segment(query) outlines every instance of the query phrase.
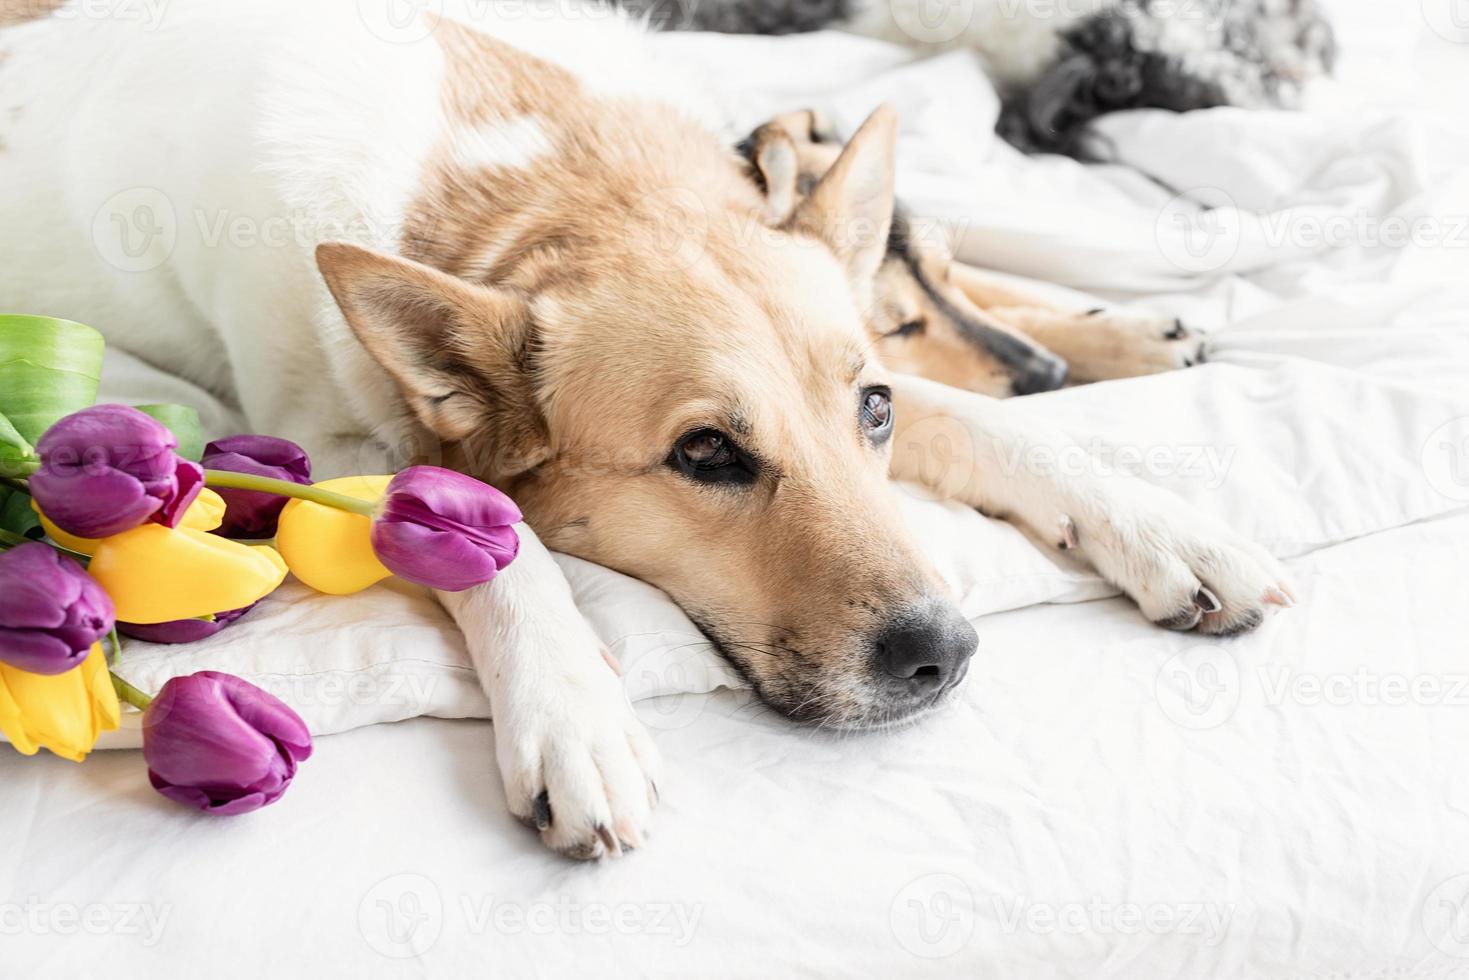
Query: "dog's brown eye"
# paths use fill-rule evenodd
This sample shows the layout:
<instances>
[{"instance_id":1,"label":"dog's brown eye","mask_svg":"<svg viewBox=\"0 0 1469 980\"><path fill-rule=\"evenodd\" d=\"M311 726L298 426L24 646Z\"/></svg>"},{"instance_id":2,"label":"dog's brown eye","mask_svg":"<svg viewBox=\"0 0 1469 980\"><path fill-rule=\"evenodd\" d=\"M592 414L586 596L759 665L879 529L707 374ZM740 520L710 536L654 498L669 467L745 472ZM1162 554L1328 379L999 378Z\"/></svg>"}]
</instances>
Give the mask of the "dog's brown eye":
<instances>
[{"instance_id":1,"label":"dog's brown eye","mask_svg":"<svg viewBox=\"0 0 1469 980\"><path fill-rule=\"evenodd\" d=\"M667 464L684 475L703 483L737 483L746 484L754 482L758 468L753 457L742 451L722 432L712 429L699 429L682 436L667 460Z\"/></svg>"},{"instance_id":2,"label":"dog's brown eye","mask_svg":"<svg viewBox=\"0 0 1469 980\"><path fill-rule=\"evenodd\" d=\"M875 443L883 441L890 434L893 418L893 413L890 392L885 388L871 388L863 393L860 416L861 424L866 433Z\"/></svg>"},{"instance_id":3,"label":"dog's brown eye","mask_svg":"<svg viewBox=\"0 0 1469 980\"><path fill-rule=\"evenodd\" d=\"M924 320L920 318L916 318L905 322L890 332L887 336L906 337L914 336L920 334L924 331L926 325Z\"/></svg>"},{"instance_id":4,"label":"dog's brown eye","mask_svg":"<svg viewBox=\"0 0 1469 980\"><path fill-rule=\"evenodd\" d=\"M680 448L684 460L694 467L709 468L727 464L730 453L730 446L723 435L713 430L701 430L686 438Z\"/></svg>"}]
</instances>

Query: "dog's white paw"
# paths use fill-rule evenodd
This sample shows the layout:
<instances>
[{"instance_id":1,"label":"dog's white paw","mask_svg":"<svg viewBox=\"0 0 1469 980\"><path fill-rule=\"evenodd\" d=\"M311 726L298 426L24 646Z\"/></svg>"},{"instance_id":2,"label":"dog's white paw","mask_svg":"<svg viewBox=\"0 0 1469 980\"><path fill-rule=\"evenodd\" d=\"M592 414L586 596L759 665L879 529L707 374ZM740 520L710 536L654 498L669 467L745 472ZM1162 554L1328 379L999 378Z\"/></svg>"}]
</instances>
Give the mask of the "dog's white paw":
<instances>
[{"instance_id":1,"label":"dog's white paw","mask_svg":"<svg viewBox=\"0 0 1469 980\"><path fill-rule=\"evenodd\" d=\"M1207 360L1203 335L1185 326L1180 319L1120 310L1101 309L1089 312L1086 327L1089 336L1083 356L1071 358L1074 374L1093 380L1106 380L1142 376L1194 366Z\"/></svg>"},{"instance_id":2,"label":"dog's white paw","mask_svg":"<svg viewBox=\"0 0 1469 980\"><path fill-rule=\"evenodd\" d=\"M520 685L500 707L495 718L497 753L511 813L538 832L544 844L561 855L578 859L597 859L640 847L649 836L652 812L658 798L656 779L659 760L657 749L631 708L609 656L605 660L594 651L576 661L574 672L563 670Z\"/></svg>"},{"instance_id":3,"label":"dog's white paw","mask_svg":"<svg viewBox=\"0 0 1469 980\"><path fill-rule=\"evenodd\" d=\"M1137 480L1121 477L1104 479L1059 521L1059 546L1079 549L1104 578L1124 591L1150 620L1167 628L1225 635L1247 632L1259 626L1273 607L1290 607L1295 601L1284 570L1272 555L1169 492Z\"/></svg>"}]
</instances>

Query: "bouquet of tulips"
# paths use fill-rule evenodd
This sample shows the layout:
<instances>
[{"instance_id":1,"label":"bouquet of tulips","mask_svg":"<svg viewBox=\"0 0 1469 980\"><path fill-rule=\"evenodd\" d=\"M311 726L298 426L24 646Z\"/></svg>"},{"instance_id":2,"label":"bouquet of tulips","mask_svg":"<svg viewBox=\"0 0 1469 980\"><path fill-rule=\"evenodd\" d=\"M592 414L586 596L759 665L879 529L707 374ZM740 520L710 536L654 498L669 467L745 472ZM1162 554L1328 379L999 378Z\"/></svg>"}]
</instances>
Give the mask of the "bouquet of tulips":
<instances>
[{"instance_id":1,"label":"bouquet of tulips","mask_svg":"<svg viewBox=\"0 0 1469 980\"><path fill-rule=\"evenodd\" d=\"M516 505L493 487L453 471L418 465L392 476L352 476L312 484L310 460L300 447L284 439L246 433L204 444L197 412L182 405L95 405L103 351L102 336L80 324L43 317L0 316L0 730L18 752L32 756L42 747L69 760L83 761L103 731L117 729L125 703L143 712L144 757L153 786L170 799L216 814L246 813L279 799L312 749L310 732L297 714L280 700L238 677L211 671L171 679L153 697L126 682L120 634L156 643L188 642L211 636L242 618L290 574L321 593L352 594L390 576L453 592L489 581L514 558L518 547Z\"/></svg>"}]
</instances>

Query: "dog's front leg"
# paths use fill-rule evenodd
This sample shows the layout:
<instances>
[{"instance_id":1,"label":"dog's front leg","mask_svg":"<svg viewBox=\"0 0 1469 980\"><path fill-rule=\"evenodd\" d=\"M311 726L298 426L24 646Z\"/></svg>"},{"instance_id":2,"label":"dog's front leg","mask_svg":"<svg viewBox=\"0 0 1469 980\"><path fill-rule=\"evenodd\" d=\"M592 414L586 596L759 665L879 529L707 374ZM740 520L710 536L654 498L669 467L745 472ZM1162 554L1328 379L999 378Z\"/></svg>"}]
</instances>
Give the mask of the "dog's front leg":
<instances>
[{"instance_id":1,"label":"dog's front leg","mask_svg":"<svg viewBox=\"0 0 1469 980\"><path fill-rule=\"evenodd\" d=\"M606 650L574 605L569 585L545 547L528 527L520 523L520 555L492 583L459 593L440 593L440 599L464 633L471 657L490 702L499 762L510 812L538 831L544 843L560 854L586 859L619 854L624 847L639 847L646 836L656 800L657 750L633 712Z\"/></svg>"},{"instance_id":2,"label":"dog's front leg","mask_svg":"<svg viewBox=\"0 0 1469 980\"><path fill-rule=\"evenodd\" d=\"M897 420L892 471L896 478L916 481L950 499L956 499L994 516L1016 520L1061 549L1078 551L1108 581L1130 596L1152 622L1170 628L1229 635L1258 627L1269 606L1293 604L1282 568L1271 555L1172 493L1131 476L1110 471L1063 434L1041 424L1019 406L910 376L900 376L893 385Z\"/></svg>"}]
</instances>

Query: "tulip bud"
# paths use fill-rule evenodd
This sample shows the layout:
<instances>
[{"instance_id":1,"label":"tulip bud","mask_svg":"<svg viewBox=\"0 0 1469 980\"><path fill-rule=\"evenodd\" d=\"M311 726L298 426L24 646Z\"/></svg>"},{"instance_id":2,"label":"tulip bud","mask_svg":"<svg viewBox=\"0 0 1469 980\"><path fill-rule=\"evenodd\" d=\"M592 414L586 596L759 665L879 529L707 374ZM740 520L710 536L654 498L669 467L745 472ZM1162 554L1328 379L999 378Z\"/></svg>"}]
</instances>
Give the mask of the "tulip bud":
<instances>
[{"instance_id":1,"label":"tulip bud","mask_svg":"<svg viewBox=\"0 0 1469 980\"><path fill-rule=\"evenodd\" d=\"M117 617L127 623L154 624L210 615L218 611L247 607L277 589L288 571L279 555L271 547L247 545L188 527L170 529L148 524L99 541L88 572L111 596Z\"/></svg>"},{"instance_id":2,"label":"tulip bud","mask_svg":"<svg viewBox=\"0 0 1469 980\"><path fill-rule=\"evenodd\" d=\"M113 628L114 605L104 590L75 562L57 553L52 547L38 542L20 545L0 554L0 661L32 674L51 675L65 673L80 665L97 642Z\"/></svg>"},{"instance_id":3,"label":"tulip bud","mask_svg":"<svg viewBox=\"0 0 1469 980\"><path fill-rule=\"evenodd\" d=\"M39 506L60 529L82 538L101 538L129 530L148 520L173 528L203 486L203 468L176 455L177 439L167 427L134 408L118 405L97 405L66 416L48 429L36 445L42 467L29 478L29 490Z\"/></svg>"},{"instance_id":4,"label":"tulip bud","mask_svg":"<svg viewBox=\"0 0 1469 980\"><path fill-rule=\"evenodd\" d=\"M512 525L523 518L518 508L504 493L478 480L452 470L429 466L413 466L392 478L371 529L372 548L383 565L402 578L443 591L459 591L487 582L514 559L518 551L519 539Z\"/></svg>"},{"instance_id":5,"label":"tulip bud","mask_svg":"<svg viewBox=\"0 0 1469 980\"><path fill-rule=\"evenodd\" d=\"M79 667L61 674L43 675L16 669L0 661L0 729L16 750L25 755L33 755L43 746L61 758L79 762L93 749L101 733L118 729L120 714L119 702L110 679L105 656L100 644L94 644Z\"/></svg>"},{"instance_id":6,"label":"tulip bud","mask_svg":"<svg viewBox=\"0 0 1469 980\"><path fill-rule=\"evenodd\" d=\"M121 622L117 623L118 632L135 639L156 644L174 644L194 642L209 638L237 620L254 608L255 603L245 607L217 613L207 618L182 619L153 624L140 624Z\"/></svg>"},{"instance_id":7,"label":"tulip bud","mask_svg":"<svg viewBox=\"0 0 1469 980\"><path fill-rule=\"evenodd\" d=\"M311 735L302 719L282 701L236 676L209 671L169 680L144 712L144 754L152 784L165 797L208 813L230 815L253 811L277 801L290 785L299 763L312 755Z\"/></svg>"},{"instance_id":8,"label":"tulip bud","mask_svg":"<svg viewBox=\"0 0 1469 980\"><path fill-rule=\"evenodd\" d=\"M325 594L346 595L360 591L392 575L373 552L371 540L371 519L364 514L340 509L305 499L290 500L281 514L275 543L290 571L307 586ZM390 480L385 476L357 476L339 478L315 484L313 488L372 503L380 500Z\"/></svg>"},{"instance_id":9,"label":"tulip bud","mask_svg":"<svg viewBox=\"0 0 1469 980\"><path fill-rule=\"evenodd\" d=\"M289 440L251 434L241 434L209 443L205 448L202 464L206 469L222 470L275 478L303 485L310 484L311 462L303 449ZM275 535L279 515L288 498L259 491L218 488L227 505L227 513L218 533L231 538L269 538Z\"/></svg>"},{"instance_id":10,"label":"tulip bud","mask_svg":"<svg viewBox=\"0 0 1469 980\"><path fill-rule=\"evenodd\" d=\"M177 527L192 528L199 531L211 531L219 527L223 520L226 508L224 500L212 490L207 487L199 491L198 495L185 511ZM61 547L79 554L93 556L101 542L97 539L82 538L67 533L55 525L33 499L31 506L47 536Z\"/></svg>"}]
</instances>

